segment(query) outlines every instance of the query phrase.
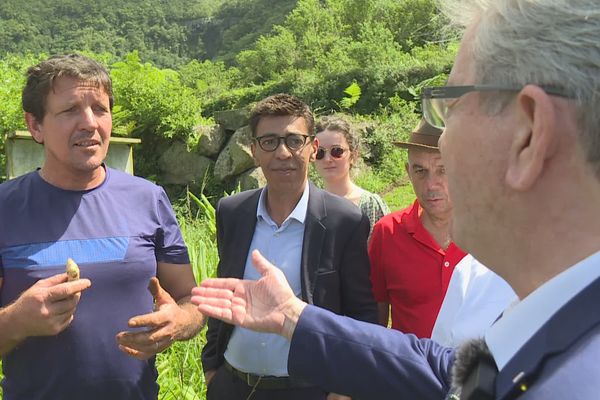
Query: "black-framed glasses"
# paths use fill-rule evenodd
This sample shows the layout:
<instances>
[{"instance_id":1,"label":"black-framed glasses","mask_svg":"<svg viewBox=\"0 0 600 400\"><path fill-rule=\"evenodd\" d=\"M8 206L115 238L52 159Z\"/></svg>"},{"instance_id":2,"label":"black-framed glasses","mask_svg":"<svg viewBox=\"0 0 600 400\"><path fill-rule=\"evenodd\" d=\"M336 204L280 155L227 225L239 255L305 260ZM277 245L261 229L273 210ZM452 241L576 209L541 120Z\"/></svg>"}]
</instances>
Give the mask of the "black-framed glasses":
<instances>
[{"instance_id":1,"label":"black-framed glasses","mask_svg":"<svg viewBox=\"0 0 600 400\"><path fill-rule=\"evenodd\" d=\"M280 136L273 134L269 134L258 137L255 137L254 139L262 150L268 152L272 152L276 150L279 146L282 141L290 151L297 151L303 148L307 144L307 139L311 137L310 135L296 134L288 134L284 136Z\"/></svg>"},{"instance_id":2,"label":"black-framed glasses","mask_svg":"<svg viewBox=\"0 0 600 400\"><path fill-rule=\"evenodd\" d=\"M478 91L482 92L501 91L519 92L524 87L512 87L482 84L483 85L453 86L427 87L423 89L421 99L423 116L428 123L433 126L440 129L444 129L448 110L448 99L456 99L470 92ZM571 97L567 94L563 90L556 87L548 86L540 86L547 94L565 97Z\"/></svg>"},{"instance_id":3,"label":"black-framed glasses","mask_svg":"<svg viewBox=\"0 0 600 400\"><path fill-rule=\"evenodd\" d=\"M341 158L348 149L344 148L340 146L335 145L328 149L321 147L319 147L316 154L316 160L320 160L324 158L327 152L329 152L332 158L339 159Z\"/></svg>"}]
</instances>

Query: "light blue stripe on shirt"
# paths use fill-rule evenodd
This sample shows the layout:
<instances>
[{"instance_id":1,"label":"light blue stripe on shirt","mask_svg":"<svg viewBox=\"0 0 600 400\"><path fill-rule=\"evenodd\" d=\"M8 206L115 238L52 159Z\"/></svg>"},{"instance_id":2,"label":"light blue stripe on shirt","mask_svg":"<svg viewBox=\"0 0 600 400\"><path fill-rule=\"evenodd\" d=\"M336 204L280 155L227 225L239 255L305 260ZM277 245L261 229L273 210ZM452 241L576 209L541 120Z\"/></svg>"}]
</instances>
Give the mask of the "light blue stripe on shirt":
<instances>
[{"instance_id":1,"label":"light blue stripe on shirt","mask_svg":"<svg viewBox=\"0 0 600 400\"><path fill-rule=\"evenodd\" d=\"M2 266L7 269L13 268L38 267L53 266L65 264L67 258L71 258L79 264L105 262L123 260L127 251L129 241L129 237L110 237L106 238L79 240L68 240L53 242L28 244L8 247L2 250L0 257L2 261Z\"/></svg>"}]
</instances>

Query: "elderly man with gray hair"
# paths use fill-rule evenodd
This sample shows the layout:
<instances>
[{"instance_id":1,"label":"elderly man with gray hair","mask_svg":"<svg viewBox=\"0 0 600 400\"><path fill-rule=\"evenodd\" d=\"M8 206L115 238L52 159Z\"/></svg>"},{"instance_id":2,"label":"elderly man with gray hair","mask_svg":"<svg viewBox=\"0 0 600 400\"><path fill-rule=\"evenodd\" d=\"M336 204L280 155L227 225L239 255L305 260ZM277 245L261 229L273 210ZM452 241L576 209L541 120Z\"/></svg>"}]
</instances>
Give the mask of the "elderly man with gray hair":
<instances>
[{"instance_id":1,"label":"elderly man with gray hair","mask_svg":"<svg viewBox=\"0 0 600 400\"><path fill-rule=\"evenodd\" d=\"M468 0L443 3L453 20L467 27L447 86L424 89L422 111L430 124L445 128L439 143L449 182L450 195L454 202L452 234L455 241L508 282L521 300L494 323L482 341L468 344L456 352L432 342L339 317L300 302L289 292L278 271L255 254L255 261L264 278L254 284L243 281L206 281L191 300L207 313L251 328L280 333L291 340L288 369L291 374L339 392L366 399L408 398L413 399L441 399L445 397L465 399L597 399L600 392L600 371L597 362L600 352L600 223L600 49L600 9L597 0Z\"/></svg>"}]
</instances>

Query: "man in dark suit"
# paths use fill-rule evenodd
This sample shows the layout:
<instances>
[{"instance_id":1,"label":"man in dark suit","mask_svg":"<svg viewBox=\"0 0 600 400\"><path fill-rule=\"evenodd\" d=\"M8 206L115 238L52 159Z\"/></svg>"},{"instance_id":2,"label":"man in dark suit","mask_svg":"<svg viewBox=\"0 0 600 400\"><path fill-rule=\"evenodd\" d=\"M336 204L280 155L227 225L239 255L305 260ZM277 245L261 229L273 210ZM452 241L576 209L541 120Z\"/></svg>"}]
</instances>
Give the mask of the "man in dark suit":
<instances>
[{"instance_id":1,"label":"man in dark suit","mask_svg":"<svg viewBox=\"0 0 600 400\"><path fill-rule=\"evenodd\" d=\"M250 263L250 251L257 249L282 268L296 295L308 303L357 319L375 323L377 319L376 305L372 296L369 278L369 264L367 250L368 220L352 203L317 188L307 181L308 165L314 160L318 142L314 135L314 119L308 106L293 96L280 94L269 97L258 103L251 114L250 121L254 141L251 148L254 157L267 179L267 186L263 189L248 191L222 199L217 206L217 236L220 259L217 276L252 279L259 277ZM202 353L202 360L208 385L208 399L247 399L250 394L252 399L324 399L328 396L324 390L306 382L289 378L287 371L287 356L290 343L273 334L258 334L210 319L207 337L207 343Z\"/></svg>"},{"instance_id":2,"label":"man in dark suit","mask_svg":"<svg viewBox=\"0 0 600 400\"><path fill-rule=\"evenodd\" d=\"M211 280L194 290L193 302L210 314L249 328L278 333L291 340L288 368L291 376L307 380L332 390L364 398L457 399L597 399L600 392L600 370L597 363L600 352L600 181L600 49L600 14L597 0L548 0L526 1L500 0L462 0L457 8L448 0L450 16L468 27L446 87L424 88L422 109L428 123L444 129L439 144L454 205L452 235L456 243L482 261L511 285L521 301L505 312L486 333L484 340L464 345L456 352L428 340L372 327L313 307L291 296L281 273L256 253L255 260L262 277L258 282Z\"/></svg>"}]
</instances>

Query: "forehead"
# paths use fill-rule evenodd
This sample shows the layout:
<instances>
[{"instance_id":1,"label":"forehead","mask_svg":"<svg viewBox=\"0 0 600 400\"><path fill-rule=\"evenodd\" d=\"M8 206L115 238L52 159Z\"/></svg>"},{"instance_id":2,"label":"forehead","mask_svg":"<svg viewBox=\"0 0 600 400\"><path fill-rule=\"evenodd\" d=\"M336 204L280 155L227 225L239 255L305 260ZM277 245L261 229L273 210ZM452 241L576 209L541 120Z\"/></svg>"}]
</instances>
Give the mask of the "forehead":
<instances>
[{"instance_id":1,"label":"forehead","mask_svg":"<svg viewBox=\"0 0 600 400\"><path fill-rule=\"evenodd\" d=\"M410 166L418 165L423 166L443 166L441 155L439 151L432 151L417 149L410 149L408 153L408 161Z\"/></svg>"},{"instance_id":2,"label":"forehead","mask_svg":"<svg viewBox=\"0 0 600 400\"><path fill-rule=\"evenodd\" d=\"M108 97L108 95L103 87L96 81L84 80L68 76L62 76L54 80L52 87L48 95L49 98L53 95L56 97L66 97L84 94L92 94L98 96L104 96Z\"/></svg>"},{"instance_id":3,"label":"forehead","mask_svg":"<svg viewBox=\"0 0 600 400\"><path fill-rule=\"evenodd\" d=\"M256 136L260 136L268 134L276 134L295 133L307 135L308 133L308 125L303 117L289 116L267 116L260 118L256 128Z\"/></svg>"},{"instance_id":4,"label":"forehead","mask_svg":"<svg viewBox=\"0 0 600 400\"><path fill-rule=\"evenodd\" d=\"M343 146L348 144L345 137L341 132L333 130L326 130L316 134L319 141L322 146L341 145Z\"/></svg>"},{"instance_id":5,"label":"forehead","mask_svg":"<svg viewBox=\"0 0 600 400\"><path fill-rule=\"evenodd\" d=\"M476 74L473 56L473 48L475 33L477 26L471 26L466 30L460 45L455 61L448 79L448 85L459 85L472 84L476 83Z\"/></svg>"}]
</instances>

